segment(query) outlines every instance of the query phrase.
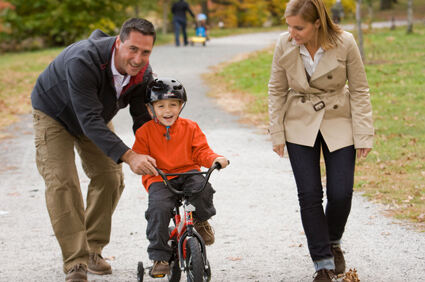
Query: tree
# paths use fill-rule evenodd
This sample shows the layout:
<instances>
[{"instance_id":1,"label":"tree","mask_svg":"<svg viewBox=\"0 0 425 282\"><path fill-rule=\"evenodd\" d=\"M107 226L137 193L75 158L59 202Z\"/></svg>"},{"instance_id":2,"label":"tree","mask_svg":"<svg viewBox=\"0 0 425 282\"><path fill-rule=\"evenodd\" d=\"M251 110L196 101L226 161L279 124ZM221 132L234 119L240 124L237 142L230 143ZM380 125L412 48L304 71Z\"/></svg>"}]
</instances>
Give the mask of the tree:
<instances>
[{"instance_id":1,"label":"tree","mask_svg":"<svg viewBox=\"0 0 425 282\"><path fill-rule=\"evenodd\" d=\"M380 10L392 9L391 8L393 3L397 3L397 0L380 0Z\"/></svg>"},{"instance_id":2,"label":"tree","mask_svg":"<svg viewBox=\"0 0 425 282\"><path fill-rule=\"evenodd\" d=\"M408 22L407 29L407 33L412 33L413 31L413 0L408 0L408 7L407 11L408 17L407 15Z\"/></svg>"},{"instance_id":3,"label":"tree","mask_svg":"<svg viewBox=\"0 0 425 282\"><path fill-rule=\"evenodd\" d=\"M362 59L364 59L363 37L362 29L361 10L361 6L362 0L357 0L356 5L356 18L358 34L358 44L360 52Z\"/></svg>"},{"instance_id":4,"label":"tree","mask_svg":"<svg viewBox=\"0 0 425 282\"><path fill-rule=\"evenodd\" d=\"M15 6L15 10L8 9L5 14L4 20L10 25L13 36L11 40L21 41L25 39L35 37L43 39L47 46L66 45L76 41L89 35L92 30L99 28L108 33L113 34L117 33L122 23L127 17L127 7L133 7L138 0L105 0L101 1L93 0L39 0L35 1L19 0L14 0L9 2Z\"/></svg>"}]
</instances>

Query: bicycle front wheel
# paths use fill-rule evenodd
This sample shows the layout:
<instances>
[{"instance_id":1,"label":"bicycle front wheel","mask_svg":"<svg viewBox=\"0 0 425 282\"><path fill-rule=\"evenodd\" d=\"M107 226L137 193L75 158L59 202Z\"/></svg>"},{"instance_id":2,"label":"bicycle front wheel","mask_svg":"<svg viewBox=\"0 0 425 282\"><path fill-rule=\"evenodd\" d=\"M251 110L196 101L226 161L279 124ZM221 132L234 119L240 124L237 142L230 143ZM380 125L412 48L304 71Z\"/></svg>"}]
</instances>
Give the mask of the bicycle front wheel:
<instances>
[{"instance_id":1,"label":"bicycle front wheel","mask_svg":"<svg viewBox=\"0 0 425 282\"><path fill-rule=\"evenodd\" d=\"M188 239L186 246L187 256L186 255L187 275L187 282L201 282L205 281L204 278L204 266L203 255L202 257L200 242L195 238L193 237Z\"/></svg>"}]
</instances>

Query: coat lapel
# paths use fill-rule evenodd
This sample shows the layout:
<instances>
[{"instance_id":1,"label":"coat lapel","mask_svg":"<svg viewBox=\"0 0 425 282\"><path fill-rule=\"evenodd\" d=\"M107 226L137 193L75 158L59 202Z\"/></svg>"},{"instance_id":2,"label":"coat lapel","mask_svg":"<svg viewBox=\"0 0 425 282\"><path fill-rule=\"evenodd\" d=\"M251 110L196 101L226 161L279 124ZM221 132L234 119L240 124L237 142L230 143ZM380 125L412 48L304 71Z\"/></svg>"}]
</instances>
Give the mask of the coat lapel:
<instances>
[{"instance_id":1,"label":"coat lapel","mask_svg":"<svg viewBox=\"0 0 425 282\"><path fill-rule=\"evenodd\" d=\"M310 84L311 83L315 80L323 76L337 68L338 64L338 62L337 57L335 53L336 51L336 47L325 52L321 59L320 60L310 80Z\"/></svg>"},{"instance_id":2,"label":"coat lapel","mask_svg":"<svg viewBox=\"0 0 425 282\"><path fill-rule=\"evenodd\" d=\"M290 46L286 52L281 56L279 60L279 64L284 67L286 71L299 85L301 87L304 89L308 89L309 85L306 74L303 62L302 61L299 49L299 46L290 44L289 42Z\"/></svg>"}]
</instances>

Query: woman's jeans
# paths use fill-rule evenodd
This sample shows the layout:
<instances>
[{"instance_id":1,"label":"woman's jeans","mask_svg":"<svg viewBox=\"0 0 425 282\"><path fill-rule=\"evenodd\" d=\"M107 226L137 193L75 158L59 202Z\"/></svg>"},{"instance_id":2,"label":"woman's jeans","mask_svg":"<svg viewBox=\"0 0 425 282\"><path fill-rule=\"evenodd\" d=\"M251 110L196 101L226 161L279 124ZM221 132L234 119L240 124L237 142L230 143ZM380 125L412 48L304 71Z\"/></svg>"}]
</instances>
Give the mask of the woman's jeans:
<instances>
[{"instance_id":1,"label":"woman's jeans","mask_svg":"<svg viewBox=\"0 0 425 282\"><path fill-rule=\"evenodd\" d=\"M308 245L311 257L313 261L317 261L328 258L333 256L330 249L331 242L337 242L341 239L350 212L353 188L355 161L355 150L353 145L337 150L331 153L328 149L326 144L320 132L313 147L299 145L287 142L286 144L298 191L298 197L301 210L301 215L304 231L307 237ZM320 159L321 147L324 156L326 171L326 188L327 202L325 212L322 204L323 198L323 189L321 181Z\"/></svg>"}]
</instances>

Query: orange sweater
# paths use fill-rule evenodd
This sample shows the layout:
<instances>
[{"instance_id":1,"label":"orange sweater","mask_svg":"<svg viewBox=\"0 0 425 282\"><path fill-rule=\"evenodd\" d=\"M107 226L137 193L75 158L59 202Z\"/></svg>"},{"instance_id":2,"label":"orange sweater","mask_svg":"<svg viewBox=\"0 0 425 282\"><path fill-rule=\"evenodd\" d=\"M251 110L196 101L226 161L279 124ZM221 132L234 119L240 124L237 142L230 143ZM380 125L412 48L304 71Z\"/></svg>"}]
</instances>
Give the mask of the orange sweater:
<instances>
[{"instance_id":1,"label":"orange sweater","mask_svg":"<svg viewBox=\"0 0 425 282\"><path fill-rule=\"evenodd\" d=\"M136 139L132 149L137 153L149 155L156 160L157 167L165 173L177 173L186 172L192 170L200 170L201 166L208 168L212 166L213 161L220 155L214 153L207 143L206 137L198 126L196 122L179 117L173 125L169 129L170 140L167 140L165 136L166 132L166 127L152 120L146 123L136 131ZM161 176L145 175L142 178L142 182L147 192L150 185L155 182L162 182ZM175 177L168 177L170 179Z\"/></svg>"}]
</instances>

